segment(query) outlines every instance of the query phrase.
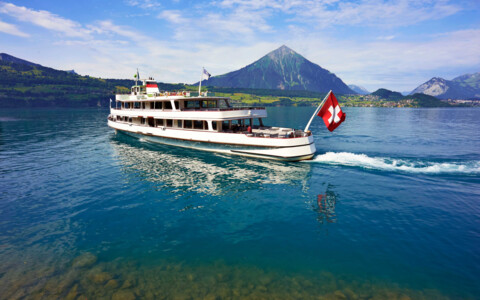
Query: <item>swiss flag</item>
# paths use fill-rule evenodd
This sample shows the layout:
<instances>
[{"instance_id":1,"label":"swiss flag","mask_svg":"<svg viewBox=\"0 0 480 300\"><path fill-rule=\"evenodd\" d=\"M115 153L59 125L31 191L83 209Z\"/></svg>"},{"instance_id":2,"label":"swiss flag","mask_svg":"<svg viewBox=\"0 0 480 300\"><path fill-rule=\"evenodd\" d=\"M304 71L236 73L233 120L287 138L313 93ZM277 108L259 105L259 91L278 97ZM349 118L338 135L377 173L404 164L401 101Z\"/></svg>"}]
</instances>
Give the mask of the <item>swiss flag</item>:
<instances>
[{"instance_id":1,"label":"swiss flag","mask_svg":"<svg viewBox=\"0 0 480 300\"><path fill-rule=\"evenodd\" d=\"M323 119L325 124L329 131L333 131L335 129L345 120L346 114L342 111L334 94L330 91L328 97L317 115Z\"/></svg>"}]
</instances>

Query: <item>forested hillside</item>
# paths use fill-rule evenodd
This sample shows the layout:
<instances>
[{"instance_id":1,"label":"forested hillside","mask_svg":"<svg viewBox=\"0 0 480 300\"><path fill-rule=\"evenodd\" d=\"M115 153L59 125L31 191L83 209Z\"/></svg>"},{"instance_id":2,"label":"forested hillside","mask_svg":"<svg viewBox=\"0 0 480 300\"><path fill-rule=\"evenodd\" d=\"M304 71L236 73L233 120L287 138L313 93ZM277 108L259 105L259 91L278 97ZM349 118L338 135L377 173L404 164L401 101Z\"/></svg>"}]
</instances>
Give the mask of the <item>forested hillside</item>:
<instances>
[{"instance_id":1,"label":"forested hillside","mask_svg":"<svg viewBox=\"0 0 480 300\"><path fill-rule=\"evenodd\" d=\"M98 106L107 107L109 103L110 98L114 99L117 92L128 92L134 83L134 80L104 79L79 75L72 72L58 70L46 67L18 59L15 62L4 59L0 61L0 105L3 107L43 107L47 106L64 107L87 107ZM159 83L159 89L181 89L185 86L178 84L165 84Z\"/></svg>"}]
</instances>

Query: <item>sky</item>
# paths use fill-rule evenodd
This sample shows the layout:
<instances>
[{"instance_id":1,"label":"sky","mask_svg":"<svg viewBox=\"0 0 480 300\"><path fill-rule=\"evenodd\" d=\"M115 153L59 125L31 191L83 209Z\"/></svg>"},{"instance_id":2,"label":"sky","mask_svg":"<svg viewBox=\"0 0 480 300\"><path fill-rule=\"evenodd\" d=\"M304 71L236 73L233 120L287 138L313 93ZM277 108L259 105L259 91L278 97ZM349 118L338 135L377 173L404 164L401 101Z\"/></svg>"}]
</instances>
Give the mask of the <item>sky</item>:
<instances>
[{"instance_id":1,"label":"sky","mask_svg":"<svg viewBox=\"0 0 480 300\"><path fill-rule=\"evenodd\" d=\"M468 73L480 72L480 0L401 0L397 1L377 0L344 1L334 0L138 0L52 0L0 1L0 52L60 70L75 70L78 74L106 78L132 78L138 67L141 77L154 77L157 81L173 83L198 83L203 67L214 76L242 68L281 46L286 45L309 60L334 73L347 84L360 85L373 92L380 87L402 92L410 91L435 76L450 79Z\"/></svg>"}]
</instances>

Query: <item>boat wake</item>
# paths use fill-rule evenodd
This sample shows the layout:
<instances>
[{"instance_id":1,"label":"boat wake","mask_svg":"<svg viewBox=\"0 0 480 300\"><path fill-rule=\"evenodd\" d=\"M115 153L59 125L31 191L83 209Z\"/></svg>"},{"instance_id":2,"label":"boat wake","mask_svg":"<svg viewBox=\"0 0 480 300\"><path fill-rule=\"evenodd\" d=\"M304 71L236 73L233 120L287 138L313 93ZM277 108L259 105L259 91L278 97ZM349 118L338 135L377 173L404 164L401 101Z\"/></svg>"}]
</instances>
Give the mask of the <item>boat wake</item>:
<instances>
[{"instance_id":1,"label":"boat wake","mask_svg":"<svg viewBox=\"0 0 480 300\"><path fill-rule=\"evenodd\" d=\"M376 170L391 171L396 171L416 173L441 174L455 173L468 174L480 174L480 161L446 162L439 162L417 161L411 160L380 157L370 157L364 154L358 154L346 152L327 152L327 153L315 156L312 160L306 162L357 167Z\"/></svg>"}]
</instances>

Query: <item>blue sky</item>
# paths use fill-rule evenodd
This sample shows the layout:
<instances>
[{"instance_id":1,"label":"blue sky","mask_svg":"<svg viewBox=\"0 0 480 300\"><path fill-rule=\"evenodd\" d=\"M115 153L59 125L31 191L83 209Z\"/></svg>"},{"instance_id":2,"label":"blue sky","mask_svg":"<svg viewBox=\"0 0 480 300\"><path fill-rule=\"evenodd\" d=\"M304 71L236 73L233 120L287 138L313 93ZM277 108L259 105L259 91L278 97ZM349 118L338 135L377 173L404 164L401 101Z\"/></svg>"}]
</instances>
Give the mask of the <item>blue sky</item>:
<instances>
[{"instance_id":1,"label":"blue sky","mask_svg":"<svg viewBox=\"0 0 480 300\"><path fill-rule=\"evenodd\" d=\"M243 67L284 44L310 60L340 77L345 83L361 85L372 91L381 87L399 91L409 91L434 76L449 79L467 73L480 72L480 0L455 1L413 0L388 1L384 0L341 1L335 0L210 0L201 1L179 0L129 0L109 1L21 0L17 1L0 1L0 51L46 66L64 70L73 69L79 74L107 78L132 78L138 66L142 77L153 76L157 81L191 83L199 81L202 65L213 75L220 75Z\"/></svg>"}]
</instances>

